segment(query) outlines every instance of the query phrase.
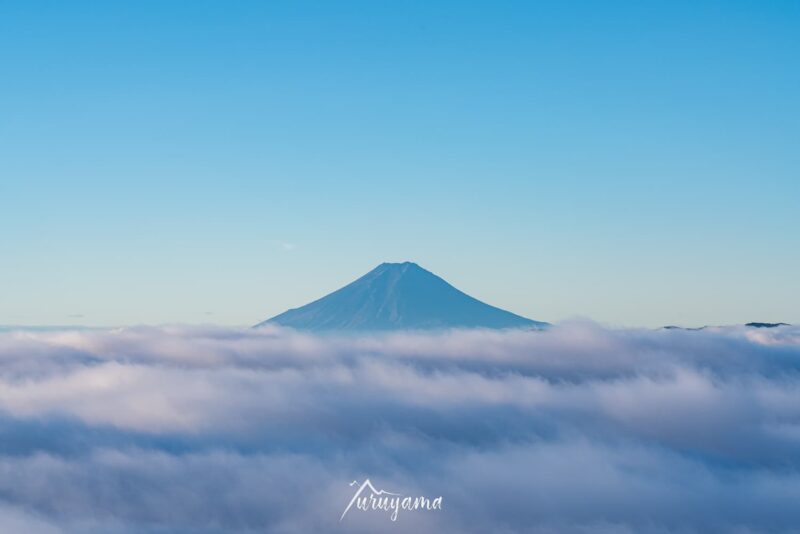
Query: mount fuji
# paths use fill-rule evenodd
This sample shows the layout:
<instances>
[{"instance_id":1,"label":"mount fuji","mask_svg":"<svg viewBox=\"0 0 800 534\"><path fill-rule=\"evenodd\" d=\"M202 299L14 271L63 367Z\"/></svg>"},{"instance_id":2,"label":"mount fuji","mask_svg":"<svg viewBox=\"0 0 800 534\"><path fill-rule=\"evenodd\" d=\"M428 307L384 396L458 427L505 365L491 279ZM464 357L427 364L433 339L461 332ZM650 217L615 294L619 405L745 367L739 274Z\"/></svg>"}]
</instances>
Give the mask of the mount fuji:
<instances>
[{"instance_id":1,"label":"mount fuji","mask_svg":"<svg viewBox=\"0 0 800 534\"><path fill-rule=\"evenodd\" d=\"M464 328L546 328L549 323L532 320L484 303L460 291L438 276L411 262L398 263L383 263L357 280L328 295L299 308L289 310L256 325L256 327L273 324L304 330L321 331L374 331Z\"/></svg>"}]
</instances>

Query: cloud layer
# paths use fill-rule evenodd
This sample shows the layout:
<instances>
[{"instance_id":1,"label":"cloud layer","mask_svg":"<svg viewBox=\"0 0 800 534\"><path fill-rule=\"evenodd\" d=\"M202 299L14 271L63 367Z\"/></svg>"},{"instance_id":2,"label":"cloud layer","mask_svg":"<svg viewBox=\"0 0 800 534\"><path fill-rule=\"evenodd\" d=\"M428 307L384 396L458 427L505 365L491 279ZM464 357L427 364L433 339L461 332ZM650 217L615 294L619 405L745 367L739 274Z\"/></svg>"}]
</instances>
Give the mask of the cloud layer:
<instances>
[{"instance_id":1,"label":"cloud layer","mask_svg":"<svg viewBox=\"0 0 800 534\"><path fill-rule=\"evenodd\" d=\"M797 531L800 519L800 327L758 329L739 327L687 331L609 330L590 323L570 323L542 332L454 331L432 334L395 334L367 337L316 337L282 329L148 328L109 330L0 332L0 531L59 532L371 532L728 532ZM366 478L389 491L444 497L442 512L408 512L392 523L381 513L351 513L341 524L337 520L353 493L349 482Z\"/></svg>"}]
</instances>

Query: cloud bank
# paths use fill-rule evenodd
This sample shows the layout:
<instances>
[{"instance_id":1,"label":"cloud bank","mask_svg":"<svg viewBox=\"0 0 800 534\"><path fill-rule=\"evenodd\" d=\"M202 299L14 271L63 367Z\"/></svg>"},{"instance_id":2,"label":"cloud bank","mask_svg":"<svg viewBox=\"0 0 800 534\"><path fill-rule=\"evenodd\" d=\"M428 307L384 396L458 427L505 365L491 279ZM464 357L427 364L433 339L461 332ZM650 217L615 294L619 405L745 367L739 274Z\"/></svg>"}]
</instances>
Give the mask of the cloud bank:
<instances>
[{"instance_id":1,"label":"cloud bank","mask_svg":"<svg viewBox=\"0 0 800 534\"><path fill-rule=\"evenodd\" d=\"M318 337L281 329L163 328L148 327L107 330L0 332L0 530L19 532L407 532L792 532L800 526L800 328L788 326L771 329L737 327L687 331L609 330L590 323L570 323L542 332L481 330L354 337ZM395 524L382 513L353 513L338 521L353 492L349 482L369 477L376 486L413 495L443 495L443 511L402 513Z\"/></svg>"}]
</instances>

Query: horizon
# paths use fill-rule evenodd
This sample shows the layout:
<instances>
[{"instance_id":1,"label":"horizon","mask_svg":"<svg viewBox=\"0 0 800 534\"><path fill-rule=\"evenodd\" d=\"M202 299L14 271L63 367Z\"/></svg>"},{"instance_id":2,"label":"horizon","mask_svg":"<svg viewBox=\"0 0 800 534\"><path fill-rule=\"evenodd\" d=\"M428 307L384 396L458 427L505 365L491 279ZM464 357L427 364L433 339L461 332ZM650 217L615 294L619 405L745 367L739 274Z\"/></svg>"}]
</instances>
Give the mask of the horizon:
<instances>
[{"instance_id":1,"label":"horizon","mask_svg":"<svg viewBox=\"0 0 800 534\"><path fill-rule=\"evenodd\" d=\"M757 319L800 323L798 227L800 104L796 96L800 66L800 7L791 3L692 4L463 2L376 4L370 2L265 4L260 2L112 5L94 0L52 4L6 4L0 18L0 50L5 50L0 133L0 181L4 292L0 324L246 323L307 302L347 283L381 261L411 258L484 302L554 323L577 315L616 325L735 324Z\"/></svg>"},{"instance_id":2,"label":"horizon","mask_svg":"<svg viewBox=\"0 0 800 534\"><path fill-rule=\"evenodd\" d=\"M254 324L217 324L212 321L196 323L182 323L178 322L158 323L141 323L109 325L86 325L65 323L61 324L0 324L0 330L14 330L83 329L105 329L152 326L158 327L169 326L214 326L234 328L255 328L268 324L279 316L328 297L353 284L363 277L376 271L385 266L400 267L406 265L411 265L451 285L446 279L413 261L407 260L396 262L383 262L364 274L355 278L346 285L332 290L306 303L298 305L266 319L259 320ZM683 328L693 329L711 327L748 326L755 324L766 324L791 326L791 323L780 321L750 320L740 323L731 324L677 325L673 323L657 326L650 326L630 324L604 324L591 318L576 315L557 322L547 322L541 323L551 326L557 326L561 324L571 324L575 322L588 322L595 323L606 328L623 329L650 328L650 329ZM520 316L535 323L542 321L526 316ZM463 329L471 327L447 327L447 329ZM478 300L493 307L493 303ZM514 313L514 311L499 308L503 311Z\"/></svg>"}]
</instances>

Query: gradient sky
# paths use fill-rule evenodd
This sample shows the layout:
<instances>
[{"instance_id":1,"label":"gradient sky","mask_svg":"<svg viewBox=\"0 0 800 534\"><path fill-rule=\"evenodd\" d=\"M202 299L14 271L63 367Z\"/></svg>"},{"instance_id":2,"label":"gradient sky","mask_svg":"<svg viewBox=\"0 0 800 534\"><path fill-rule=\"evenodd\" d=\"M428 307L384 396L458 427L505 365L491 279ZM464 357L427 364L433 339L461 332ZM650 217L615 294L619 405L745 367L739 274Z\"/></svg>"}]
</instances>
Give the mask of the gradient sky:
<instances>
[{"instance_id":1,"label":"gradient sky","mask_svg":"<svg viewBox=\"0 0 800 534\"><path fill-rule=\"evenodd\" d=\"M535 319L553 321L583 315L611 325L718 324L756 320L800 322L800 3L787 1L653 2L289 2L41 2L0 1L0 324L253 323L336 289L384 261L414 260L475 297Z\"/></svg>"}]
</instances>

